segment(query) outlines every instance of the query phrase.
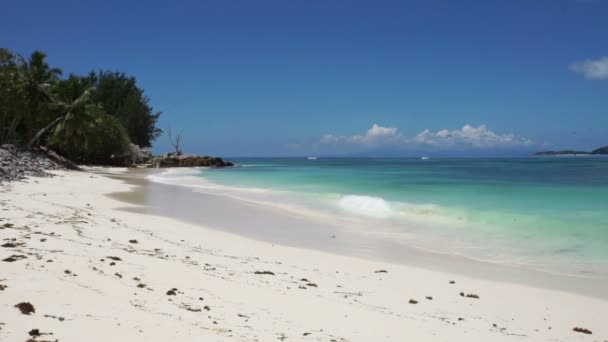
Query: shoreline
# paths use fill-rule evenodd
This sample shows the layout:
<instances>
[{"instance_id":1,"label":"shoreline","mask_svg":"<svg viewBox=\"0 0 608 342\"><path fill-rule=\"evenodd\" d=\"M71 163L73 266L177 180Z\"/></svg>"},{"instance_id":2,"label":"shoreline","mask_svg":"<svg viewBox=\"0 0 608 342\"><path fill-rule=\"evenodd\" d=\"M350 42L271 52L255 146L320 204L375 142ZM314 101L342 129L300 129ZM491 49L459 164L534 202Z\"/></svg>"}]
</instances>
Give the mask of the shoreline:
<instances>
[{"instance_id":1,"label":"shoreline","mask_svg":"<svg viewBox=\"0 0 608 342\"><path fill-rule=\"evenodd\" d=\"M521 340L524 336L535 341L547 340L605 341L608 335L603 318L608 309L608 301L577 294L467 276L269 243L215 230L204 224L194 225L166 217L137 213L143 209L111 198L109 194L136 190L134 185L99 174L66 171L47 179L30 178L25 183L14 183L0 188L1 222L0 237L16 246L0 249L1 260L15 254L27 257L13 262L2 262L0 320L0 339L10 341L28 340L28 331L35 328L46 334L41 339L68 341L144 340L149 341L199 341L206 338L214 341L295 340L320 341L353 341L392 340L460 341ZM37 311L30 315L21 314L13 306L20 302L31 302ZM576 326L588 329L594 333L589 335L573 331Z\"/></svg>"},{"instance_id":2,"label":"shoreline","mask_svg":"<svg viewBox=\"0 0 608 342\"><path fill-rule=\"evenodd\" d=\"M473 258L459 254L445 253L408 244L407 241L390 243L382 237L374 239L373 235L359 236L360 232L350 232L325 222L324 218L318 219L309 216L315 213L283 212L281 207L259 202L254 202L221 194L217 194L184 185L158 183L150 180L146 176L161 171L145 169L109 175L116 179L122 180L137 187L128 192L111 194L111 197L132 205L138 205L137 209L129 208L125 210L168 217L187 223L200 225L205 221L210 229L234 234L259 241L347 256L468 276L488 280L513 283L576 293L601 299L608 300L607 280L603 278L564 274L529 267L525 265L515 265ZM234 208L241 213L245 212L253 219L246 224L226 213L223 208ZM172 205L168 209L163 197L167 192L171 194ZM265 226L274 227L288 226L288 230L278 229L271 229ZM370 244L368 248L358 246ZM206 209L211 205L214 209ZM249 228L255 223L254 228Z\"/></svg>"}]
</instances>

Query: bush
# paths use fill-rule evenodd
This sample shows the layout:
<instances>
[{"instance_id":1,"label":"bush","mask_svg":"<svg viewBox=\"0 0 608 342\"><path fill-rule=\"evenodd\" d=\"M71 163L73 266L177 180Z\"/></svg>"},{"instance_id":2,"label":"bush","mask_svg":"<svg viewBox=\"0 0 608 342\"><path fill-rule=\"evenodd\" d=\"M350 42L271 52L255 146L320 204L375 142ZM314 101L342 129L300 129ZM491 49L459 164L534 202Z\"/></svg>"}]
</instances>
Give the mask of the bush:
<instances>
[{"instance_id":1,"label":"bush","mask_svg":"<svg viewBox=\"0 0 608 342\"><path fill-rule=\"evenodd\" d=\"M88 162L98 164L125 165L129 163L128 159L130 144L131 143L126 129L121 124L117 118L106 114L102 114L95 119L95 123L92 127L92 133L88 142L85 155Z\"/></svg>"}]
</instances>

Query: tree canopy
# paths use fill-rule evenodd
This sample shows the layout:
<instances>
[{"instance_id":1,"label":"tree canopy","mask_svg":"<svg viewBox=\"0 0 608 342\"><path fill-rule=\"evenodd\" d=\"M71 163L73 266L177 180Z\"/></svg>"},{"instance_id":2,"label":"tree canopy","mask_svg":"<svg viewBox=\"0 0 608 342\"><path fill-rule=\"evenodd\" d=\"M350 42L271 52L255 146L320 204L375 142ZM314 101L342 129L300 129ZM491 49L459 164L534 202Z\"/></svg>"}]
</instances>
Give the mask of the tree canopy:
<instances>
[{"instance_id":1,"label":"tree canopy","mask_svg":"<svg viewBox=\"0 0 608 342\"><path fill-rule=\"evenodd\" d=\"M0 144L9 143L20 145L35 144L48 145L57 149L68 157L83 162L106 163L127 150L130 141L142 147L149 147L162 131L155 126L161 113L154 111L143 89L138 86L135 78L122 72L94 71L82 76L71 74L63 79L61 69L49 66L44 53L36 50L27 58L14 53L7 49L0 49Z\"/></svg>"}]
</instances>

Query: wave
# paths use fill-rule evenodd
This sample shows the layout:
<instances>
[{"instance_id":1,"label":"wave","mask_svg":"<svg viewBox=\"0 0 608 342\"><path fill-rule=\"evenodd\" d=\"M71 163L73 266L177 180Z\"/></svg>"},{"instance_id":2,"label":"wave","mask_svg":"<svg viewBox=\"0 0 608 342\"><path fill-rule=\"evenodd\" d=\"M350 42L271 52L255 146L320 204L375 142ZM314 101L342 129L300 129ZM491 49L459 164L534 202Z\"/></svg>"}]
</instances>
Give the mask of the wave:
<instances>
[{"instance_id":1,"label":"wave","mask_svg":"<svg viewBox=\"0 0 608 342\"><path fill-rule=\"evenodd\" d=\"M382 198L378 197L355 195L347 195L341 197L338 202L339 206L345 211L358 215L377 218L387 218L394 214L394 210L392 209L391 204Z\"/></svg>"},{"instance_id":2,"label":"wave","mask_svg":"<svg viewBox=\"0 0 608 342\"><path fill-rule=\"evenodd\" d=\"M204 172L208 171L211 168L205 167L189 167L185 168L173 168L158 174L149 175L147 179L151 181L163 184L184 186L209 190L216 190L246 192L255 192L260 193L269 192L269 189L229 186L213 182L204 177Z\"/></svg>"},{"instance_id":3,"label":"wave","mask_svg":"<svg viewBox=\"0 0 608 342\"><path fill-rule=\"evenodd\" d=\"M169 169L161 173L147 176L151 181L163 184L185 186L211 193L223 195L230 197L257 203L266 204L308 213L326 214L337 210L355 217L374 219L390 219L431 223L431 222L452 223L457 222L444 212L440 206L433 204L417 204L399 201L390 201L380 197L358 194L304 193L292 192L266 188L246 187L227 185L214 182L207 179L204 173L210 168L202 167Z\"/></svg>"}]
</instances>

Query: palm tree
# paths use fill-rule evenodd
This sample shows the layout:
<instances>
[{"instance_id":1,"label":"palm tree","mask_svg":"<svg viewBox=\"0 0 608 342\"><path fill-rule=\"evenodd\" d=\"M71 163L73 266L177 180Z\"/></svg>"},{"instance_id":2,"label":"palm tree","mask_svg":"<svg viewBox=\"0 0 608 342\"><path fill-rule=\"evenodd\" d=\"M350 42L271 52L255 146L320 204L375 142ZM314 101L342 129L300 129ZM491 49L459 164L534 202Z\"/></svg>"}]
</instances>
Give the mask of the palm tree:
<instances>
[{"instance_id":1,"label":"palm tree","mask_svg":"<svg viewBox=\"0 0 608 342\"><path fill-rule=\"evenodd\" d=\"M47 87L58 79L62 72L60 68L50 68L46 61L46 54L37 50L31 54L29 60L20 55L18 56L20 61L19 66L19 87L22 94L26 100L25 110L23 116L27 139L32 137L36 125L45 120L40 117L40 109L41 103L45 102L48 98L47 94L41 88Z\"/></svg>"},{"instance_id":2,"label":"palm tree","mask_svg":"<svg viewBox=\"0 0 608 342\"><path fill-rule=\"evenodd\" d=\"M28 147L30 147L41 138L44 134L52 129L51 138L57 139L60 137L70 146L78 146L86 142L86 127L91 124L97 113L101 112L97 105L93 105L89 103L90 98L93 88L89 87L78 97L73 101L69 103L57 99L48 91L48 87L41 87L42 92L52 101L51 106L56 108L62 114L46 126L39 130L37 134L29 141Z\"/></svg>"}]
</instances>

